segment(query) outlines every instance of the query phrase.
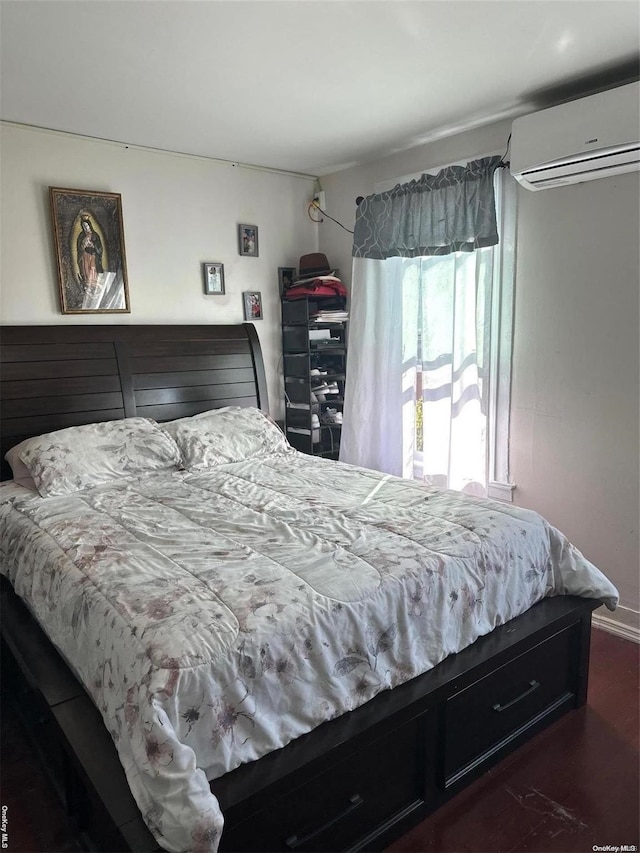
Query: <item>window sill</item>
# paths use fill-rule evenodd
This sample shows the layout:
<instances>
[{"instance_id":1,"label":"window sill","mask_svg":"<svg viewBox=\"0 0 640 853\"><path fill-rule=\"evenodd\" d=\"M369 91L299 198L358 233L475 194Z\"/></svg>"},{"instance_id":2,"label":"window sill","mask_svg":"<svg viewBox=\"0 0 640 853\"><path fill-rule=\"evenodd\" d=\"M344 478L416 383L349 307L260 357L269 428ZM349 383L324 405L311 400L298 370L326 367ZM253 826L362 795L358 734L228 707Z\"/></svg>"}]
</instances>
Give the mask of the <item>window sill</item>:
<instances>
[{"instance_id":1,"label":"window sill","mask_svg":"<svg viewBox=\"0 0 640 853\"><path fill-rule=\"evenodd\" d=\"M488 483L487 492L488 498L511 503L513 502L513 493L517 484L498 482L493 481Z\"/></svg>"}]
</instances>

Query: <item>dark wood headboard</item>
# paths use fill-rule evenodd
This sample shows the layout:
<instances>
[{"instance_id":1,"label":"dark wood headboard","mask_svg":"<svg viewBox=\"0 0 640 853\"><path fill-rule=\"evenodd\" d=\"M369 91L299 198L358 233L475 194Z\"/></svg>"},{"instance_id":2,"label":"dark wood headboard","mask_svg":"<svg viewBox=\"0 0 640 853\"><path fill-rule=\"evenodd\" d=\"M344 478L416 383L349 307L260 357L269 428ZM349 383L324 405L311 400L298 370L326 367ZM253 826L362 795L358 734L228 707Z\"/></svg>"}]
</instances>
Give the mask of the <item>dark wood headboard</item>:
<instances>
[{"instance_id":1,"label":"dark wood headboard","mask_svg":"<svg viewBox=\"0 0 640 853\"><path fill-rule=\"evenodd\" d=\"M11 471L3 456L8 449L26 438L70 426L136 416L151 417L158 421L170 420L229 405L256 406L269 413L264 363L254 325L246 323L238 325L200 325L0 326L0 455L2 460L1 479L11 478Z\"/></svg>"}]
</instances>

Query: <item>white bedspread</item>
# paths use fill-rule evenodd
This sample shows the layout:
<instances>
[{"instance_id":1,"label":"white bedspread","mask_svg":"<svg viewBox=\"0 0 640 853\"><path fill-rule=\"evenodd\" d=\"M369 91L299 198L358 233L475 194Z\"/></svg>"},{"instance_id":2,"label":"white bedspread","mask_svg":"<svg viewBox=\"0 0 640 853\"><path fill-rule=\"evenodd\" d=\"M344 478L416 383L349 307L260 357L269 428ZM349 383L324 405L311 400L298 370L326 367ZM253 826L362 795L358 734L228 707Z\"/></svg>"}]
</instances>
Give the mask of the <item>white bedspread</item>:
<instances>
[{"instance_id":1,"label":"white bedspread","mask_svg":"<svg viewBox=\"0 0 640 853\"><path fill-rule=\"evenodd\" d=\"M224 819L207 781L282 746L309 730L430 668L546 596L567 593L602 599L613 609L618 591L564 537L535 513L504 504L475 499L292 452L222 466L203 473L175 473L118 481L63 497L12 496L0 506L3 569L77 673L103 715L116 744L132 790L147 823L161 845L169 851L216 851Z\"/></svg>"}]
</instances>

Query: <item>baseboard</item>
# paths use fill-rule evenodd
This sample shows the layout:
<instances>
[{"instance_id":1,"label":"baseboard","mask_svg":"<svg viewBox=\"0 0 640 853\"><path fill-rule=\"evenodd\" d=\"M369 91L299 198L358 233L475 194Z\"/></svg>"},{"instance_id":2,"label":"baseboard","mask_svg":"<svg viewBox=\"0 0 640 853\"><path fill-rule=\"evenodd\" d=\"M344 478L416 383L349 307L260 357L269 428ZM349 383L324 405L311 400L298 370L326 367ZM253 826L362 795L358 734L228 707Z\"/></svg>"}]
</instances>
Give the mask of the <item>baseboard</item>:
<instances>
[{"instance_id":1,"label":"baseboard","mask_svg":"<svg viewBox=\"0 0 640 853\"><path fill-rule=\"evenodd\" d=\"M592 617L592 624L596 627L615 635L633 642L640 644L640 628L625 624L607 616L594 613Z\"/></svg>"}]
</instances>

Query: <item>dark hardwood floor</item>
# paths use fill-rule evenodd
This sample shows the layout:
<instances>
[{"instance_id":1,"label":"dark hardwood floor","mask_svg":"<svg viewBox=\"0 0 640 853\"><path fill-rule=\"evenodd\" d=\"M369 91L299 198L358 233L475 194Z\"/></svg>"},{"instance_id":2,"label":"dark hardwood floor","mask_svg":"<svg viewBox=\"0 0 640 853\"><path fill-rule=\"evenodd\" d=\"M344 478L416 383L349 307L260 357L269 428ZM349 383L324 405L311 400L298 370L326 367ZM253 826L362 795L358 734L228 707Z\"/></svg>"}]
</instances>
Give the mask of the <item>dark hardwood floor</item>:
<instances>
[{"instance_id":1,"label":"dark hardwood floor","mask_svg":"<svg viewBox=\"0 0 640 853\"><path fill-rule=\"evenodd\" d=\"M509 853L587 853L599 846L637 851L639 843L639 646L594 628L593 632L588 705L564 718L494 768L389 848L394 853ZM63 811L9 707L2 718L2 805L7 807L8 851L15 853L61 853L83 849L64 819Z\"/></svg>"},{"instance_id":2,"label":"dark hardwood floor","mask_svg":"<svg viewBox=\"0 0 640 853\"><path fill-rule=\"evenodd\" d=\"M592 645L588 705L564 717L532 741L511 755L389 848L394 853L437 851L441 853L505 853L512 851L535 853L586 853L598 846L636 845L629 850L639 849L639 777L638 754L639 726L639 646L594 628L592 632Z\"/></svg>"}]
</instances>

